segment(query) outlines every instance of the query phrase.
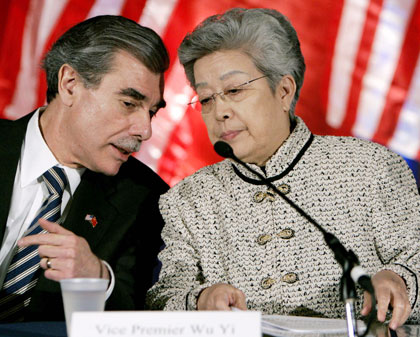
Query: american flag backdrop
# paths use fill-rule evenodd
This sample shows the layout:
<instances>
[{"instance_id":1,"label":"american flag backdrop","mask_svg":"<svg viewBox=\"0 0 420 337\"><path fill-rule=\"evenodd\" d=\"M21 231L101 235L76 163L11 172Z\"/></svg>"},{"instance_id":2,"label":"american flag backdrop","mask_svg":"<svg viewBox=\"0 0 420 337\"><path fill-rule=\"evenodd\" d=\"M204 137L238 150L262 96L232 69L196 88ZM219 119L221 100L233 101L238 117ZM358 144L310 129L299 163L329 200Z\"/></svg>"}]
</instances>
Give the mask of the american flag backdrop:
<instances>
[{"instance_id":1,"label":"american flag backdrop","mask_svg":"<svg viewBox=\"0 0 420 337\"><path fill-rule=\"evenodd\" d=\"M153 135L136 156L151 167L171 185L203 166L221 160L213 151L200 115L186 105L192 94L177 58L177 48L185 35L207 16L224 11L232 7L267 7L277 9L289 17L298 33L307 65L307 71L296 113L303 118L313 132L318 134L351 135L381 143L404 157L412 168L418 180L420 152L420 0L174 0L0 0L0 117L10 119L19 118L45 103L45 76L39 65L44 54L55 39L71 26L89 17L104 14L120 14L151 28L161 35L170 53L171 65L166 75L165 98L168 104L153 121Z\"/></svg>"}]
</instances>

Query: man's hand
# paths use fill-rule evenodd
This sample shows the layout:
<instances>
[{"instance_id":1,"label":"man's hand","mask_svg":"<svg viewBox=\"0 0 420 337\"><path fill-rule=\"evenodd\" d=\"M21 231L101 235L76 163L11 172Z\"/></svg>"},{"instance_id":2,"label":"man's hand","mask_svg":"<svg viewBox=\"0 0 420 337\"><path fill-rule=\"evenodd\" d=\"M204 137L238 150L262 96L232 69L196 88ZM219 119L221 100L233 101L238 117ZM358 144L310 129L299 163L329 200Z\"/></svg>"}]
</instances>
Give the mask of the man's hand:
<instances>
[{"instance_id":1,"label":"man's hand","mask_svg":"<svg viewBox=\"0 0 420 337\"><path fill-rule=\"evenodd\" d=\"M372 283L374 287L376 300L377 300L377 318L380 322L384 322L389 305L391 305L393 309L392 317L388 327L394 330L405 322L410 315L411 309L406 286L404 281L400 276L393 272L388 270L383 270L372 276ZM372 307L372 299L369 293L365 292L364 297L364 304L361 313L363 315L367 315L370 311Z\"/></svg>"},{"instance_id":2,"label":"man's hand","mask_svg":"<svg viewBox=\"0 0 420 337\"><path fill-rule=\"evenodd\" d=\"M77 236L72 232L67 230L58 224L43 219L39 219L39 223L48 233L32 235L21 238L18 242L18 247L24 247L32 245L39 245L38 249L38 253L41 258L40 264L41 268L45 269L45 277L52 280L57 281L68 278L87 277L98 278L102 269L102 277L109 279L109 274L107 269L102 263L97 256L93 254L87 242L84 238ZM50 268L46 265L48 260Z\"/></svg>"},{"instance_id":3,"label":"man's hand","mask_svg":"<svg viewBox=\"0 0 420 337\"><path fill-rule=\"evenodd\" d=\"M231 310L231 307L235 307L242 310L246 310L247 309L246 305L245 294L240 290L228 284L216 284L205 289L201 293L197 301L197 310Z\"/></svg>"}]
</instances>

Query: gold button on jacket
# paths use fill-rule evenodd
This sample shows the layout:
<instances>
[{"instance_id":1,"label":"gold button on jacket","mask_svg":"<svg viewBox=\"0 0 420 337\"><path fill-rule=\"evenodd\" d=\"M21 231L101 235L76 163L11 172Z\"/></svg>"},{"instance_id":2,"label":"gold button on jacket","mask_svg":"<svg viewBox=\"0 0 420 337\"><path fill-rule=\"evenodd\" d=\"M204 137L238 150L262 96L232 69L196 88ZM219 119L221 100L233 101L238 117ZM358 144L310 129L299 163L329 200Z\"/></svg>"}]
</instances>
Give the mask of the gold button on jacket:
<instances>
[{"instance_id":1,"label":"gold button on jacket","mask_svg":"<svg viewBox=\"0 0 420 337\"><path fill-rule=\"evenodd\" d=\"M268 289L272 287L272 286L276 281L272 278L269 277L264 279L261 282L261 287L264 289Z\"/></svg>"},{"instance_id":2,"label":"gold button on jacket","mask_svg":"<svg viewBox=\"0 0 420 337\"><path fill-rule=\"evenodd\" d=\"M264 234L259 236L258 235L257 242L259 245L264 245L268 242L272 240L272 236L267 234Z\"/></svg>"},{"instance_id":3,"label":"gold button on jacket","mask_svg":"<svg viewBox=\"0 0 420 337\"><path fill-rule=\"evenodd\" d=\"M292 284L298 281L298 275L295 273L291 272L286 274L281 277L281 281L291 284Z\"/></svg>"},{"instance_id":4,"label":"gold button on jacket","mask_svg":"<svg viewBox=\"0 0 420 337\"><path fill-rule=\"evenodd\" d=\"M293 229L288 228L284 229L276 235L282 239L289 239L294 237L295 233Z\"/></svg>"}]
</instances>

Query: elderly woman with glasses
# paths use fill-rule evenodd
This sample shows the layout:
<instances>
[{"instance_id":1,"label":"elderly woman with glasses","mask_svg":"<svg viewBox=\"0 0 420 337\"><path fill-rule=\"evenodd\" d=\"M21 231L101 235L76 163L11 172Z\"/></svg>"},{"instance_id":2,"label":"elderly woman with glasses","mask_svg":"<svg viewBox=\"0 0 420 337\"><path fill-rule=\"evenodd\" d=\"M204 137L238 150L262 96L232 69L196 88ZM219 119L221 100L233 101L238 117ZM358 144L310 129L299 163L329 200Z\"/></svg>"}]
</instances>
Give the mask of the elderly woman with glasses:
<instances>
[{"instance_id":1,"label":"elderly woman with glasses","mask_svg":"<svg viewBox=\"0 0 420 337\"><path fill-rule=\"evenodd\" d=\"M406 321L419 322L419 289L420 261L419 250L420 199L412 173L402 158L383 147L373 143L349 137L314 136L301 118L295 116L294 110L303 81L305 66L296 32L286 18L273 9L231 9L224 14L210 17L184 38L179 50L179 57L188 78L198 96L192 102L200 108L211 142L223 141L231 146L235 155L264 177L357 255L363 267L371 276L378 304L378 319L384 321L389 306L393 308L391 328L395 328ZM165 220L163 235L166 247L160 254L162 269L158 281L148 294L148 306L153 309L178 310L229 310L233 308L259 310L265 313L308 315L321 315L325 317L345 317L339 286L342 270L318 229L244 167L227 159L216 164L205 167L172 188L160 201L161 212ZM372 309L371 297L358 288L363 316Z\"/></svg>"}]
</instances>

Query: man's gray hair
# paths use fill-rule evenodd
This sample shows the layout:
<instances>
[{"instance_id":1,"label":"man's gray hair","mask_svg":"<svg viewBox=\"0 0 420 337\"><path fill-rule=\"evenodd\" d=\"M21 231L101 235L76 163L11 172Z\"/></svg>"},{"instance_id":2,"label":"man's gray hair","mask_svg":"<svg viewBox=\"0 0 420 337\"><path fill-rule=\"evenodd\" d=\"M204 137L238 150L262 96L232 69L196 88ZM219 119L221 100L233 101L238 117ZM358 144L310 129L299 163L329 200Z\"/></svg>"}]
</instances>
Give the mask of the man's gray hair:
<instances>
[{"instance_id":1,"label":"man's gray hair","mask_svg":"<svg viewBox=\"0 0 420 337\"><path fill-rule=\"evenodd\" d=\"M63 64L68 64L76 70L83 80L86 87L91 88L98 87L104 75L111 71L112 63L116 52L123 51L127 52L144 64L150 71L156 74L160 74L167 70L169 63L168 53L160 37L152 30L122 16L103 15L91 18L72 27L57 40L45 57L42 65L46 72L48 88L47 93L47 103L51 102L58 92L58 72Z\"/></svg>"},{"instance_id":2,"label":"man's gray hair","mask_svg":"<svg viewBox=\"0 0 420 337\"><path fill-rule=\"evenodd\" d=\"M192 33L187 34L178 50L179 59L184 68L187 77L192 87L195 88L194 65L197 60L216 51L231 50L239 50L249 56L259 71L266 75L271 89L274 92L282 77L287 74L293 75L297 88L289 113L291 120L294 120L294 109L303 83L305 68L305 62L300 48L300 44L295 30L287 18L276 10L259 8L251 9L233 8L221 15L215 15L208 18L196 27Z\"/></svg>"}]
</instances>

